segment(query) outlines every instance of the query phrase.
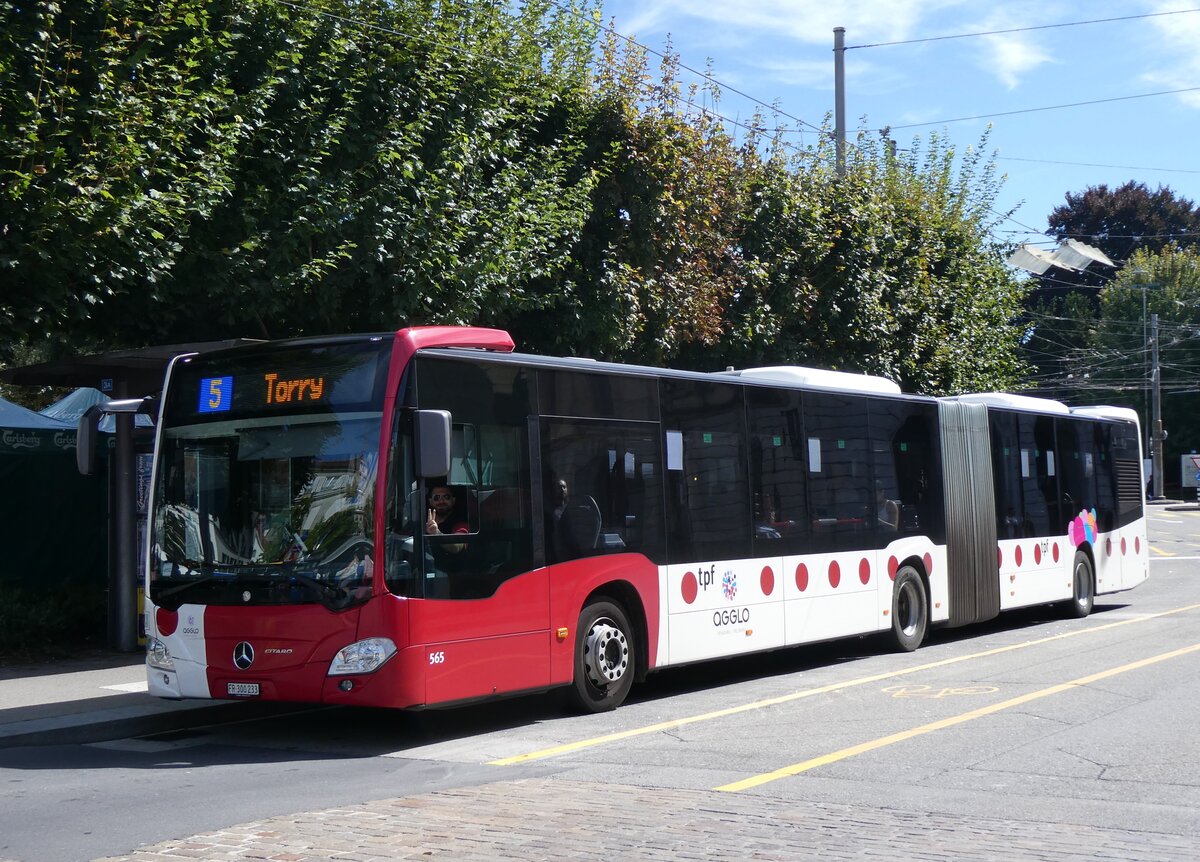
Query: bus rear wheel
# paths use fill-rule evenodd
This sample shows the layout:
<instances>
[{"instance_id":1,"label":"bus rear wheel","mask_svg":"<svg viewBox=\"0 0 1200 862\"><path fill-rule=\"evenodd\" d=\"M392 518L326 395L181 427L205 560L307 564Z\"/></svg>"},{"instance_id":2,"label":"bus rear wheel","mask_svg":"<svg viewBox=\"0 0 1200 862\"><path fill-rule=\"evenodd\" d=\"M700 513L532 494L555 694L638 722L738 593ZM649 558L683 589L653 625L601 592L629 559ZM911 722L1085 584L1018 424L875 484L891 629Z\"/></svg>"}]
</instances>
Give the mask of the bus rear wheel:
<instances>
[{"instance_id":1,"label":"bus rear wheel","mask_svg":"<svg viewBox=\"0 0 1200 862\"><path fill-rule=\"evenodd\" d=\"M1081 551L1076 551L1073 566L1073 598L1065 605L1070 617L1079 618L1087 617L1092 611L1094 604L1094 583L1091 563L1087 555Z\"/></svg>"},{"instance_id":2,"label":"bus rear wheel","mask_svg":"<svg viewBox=\"0 0 1200 862\"><path fill-rule=\"evenodd\" d=\"M632 686L635 674L635 642L627 615L618 604L605 600L587 605L580 614L576 637L573 686L571 691L573 704L583 712L595 713L613 710L624 701Z\"/></svg>"},{"instance_id":3,"label":"bus rear wheel","mask_svg":"<svg viewBox=\"0 0 1200 862\"><path fill-rule=\"evenodd\" d=\"M928 626L928 602L921 576L913 566L907 565L898 570L894 583L891 613L891 640L898 651L909 652L918 648L925 638Z\"/></svg>"}]
</instances>

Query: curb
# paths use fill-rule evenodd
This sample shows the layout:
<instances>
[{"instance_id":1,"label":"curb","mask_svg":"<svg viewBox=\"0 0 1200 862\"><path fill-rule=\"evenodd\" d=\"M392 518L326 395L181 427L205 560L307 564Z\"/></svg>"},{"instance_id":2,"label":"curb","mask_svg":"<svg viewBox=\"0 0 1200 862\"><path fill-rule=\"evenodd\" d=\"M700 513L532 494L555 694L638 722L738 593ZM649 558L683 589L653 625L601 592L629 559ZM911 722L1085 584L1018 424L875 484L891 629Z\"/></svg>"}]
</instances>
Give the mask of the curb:
<instances>
[{"instance_id":1,"label":"curb","mask_svg":"<svg viewBox=\"0 0 1200 862\"><path fill-rule=\"evenodd\" d=\"M20 747L95 743L125 738L160 734L174 731L229 724L296 712L297 704L272 703L189 701L164 701L157 703L104 709L83 713L32 719L0 726L0 749Z\"/></svg>"}]
</instances>

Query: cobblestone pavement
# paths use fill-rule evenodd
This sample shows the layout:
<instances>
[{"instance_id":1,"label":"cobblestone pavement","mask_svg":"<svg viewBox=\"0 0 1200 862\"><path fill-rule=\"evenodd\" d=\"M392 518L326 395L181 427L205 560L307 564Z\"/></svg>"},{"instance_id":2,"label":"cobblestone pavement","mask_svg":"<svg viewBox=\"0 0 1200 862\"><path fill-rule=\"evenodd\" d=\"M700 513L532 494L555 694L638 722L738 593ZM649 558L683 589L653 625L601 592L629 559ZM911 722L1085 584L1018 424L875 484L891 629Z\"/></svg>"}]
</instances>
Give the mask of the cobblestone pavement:
<instances>
[{"instance_id":1,"label":"cobblestone pavement","mask_svg":"<svg viewBox=\"0 0 1200 862\"><path fill-rule=\"evenodd\" d=\"M594 860L802 860L936 860L940 862L1010 860L1193 862L1200 857L1200 839L1072 825L1054 825L774 799L701 791L661 789L536 778L444 791L262 820L180 840L169 841L97 862L178 862L182 859L291 862L453 859L457 862Z\"/></svg>"}]
</instances>

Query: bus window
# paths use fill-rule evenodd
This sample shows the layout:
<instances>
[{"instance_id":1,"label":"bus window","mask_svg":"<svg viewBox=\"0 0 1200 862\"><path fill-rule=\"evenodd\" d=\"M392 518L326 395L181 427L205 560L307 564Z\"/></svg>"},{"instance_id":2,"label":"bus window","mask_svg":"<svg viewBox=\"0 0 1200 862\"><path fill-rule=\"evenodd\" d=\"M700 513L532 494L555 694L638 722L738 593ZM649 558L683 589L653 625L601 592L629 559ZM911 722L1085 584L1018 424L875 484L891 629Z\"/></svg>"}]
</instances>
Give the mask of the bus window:
<instances>
[{"instance_id":1,"label":"bus window","mask_svg":"<svg viewBox=\"0 0 1200 862\"><path fill-rule=\"evenodd\" d=\"M1055 452L1054 421L1052 417L1021 413L1017 415L1020 452L1022 495L1027 534L1031 536L1049 536L1064 528L1066 524L1056 526L1060 520Z\"/></svg>"},{"instance_id":2,"label":"bus window","mask_svg":"<svg viewBox=\"0 0 1200 862\"><path fill-rule=\"evenodd\" d=\"M545 495L543 499L545 560L551 564L579 558L622 552L640 552L658 563L663 545L662 480L656 426L648 423L624 423L571 419L543 420L541 432Z\"/></svg>"},{"instance_id":3,"label":"bus window","mask_svg":"<svg viewBox=\"0 0 1200 862\"><path fill-rule=\"evenodd\" d=\"M736 559L750 557L752 528L744 423L745 415L742 386L669 379L662 381L662 405L664 430L681 432L683 445L683 470L669 473L670 558L672 562Z\"/></svg>"},{"instance_id":4,"label":"bus window","mask_svg":"<svg viewBox=\"0 0 1200 862\"><path fill-rule=\"evenodd\" d=\"M420 356L417 361L417 402L422 409L447 409L452 415L452 446L451 473L445 482L453 491L458 519L467 523L469 533L450 536L427 536L420 530L417 538L425 550L414 563L422 570L423 595L435 598L480 598L490 596L503 581L534 567L527 418L533 411L529 370L522 367L436 356Z\"/></svg>"},{"instance_id":5,"label":"bus window","mask_svg":"<svg viewBox=\"0 0 1200 862\"><path fill-rule=\"evenodd\" d=\"M1032 524L1025 519L1022 493L1022 463L1028 464L1028 453L1023 456L1018 442L1017 419L1013 413L999 410L989 410L989 420L993 467L993 479L996 502L997 536L1001 539L1013 539L1032 536Z\"/></svg>"},{"instance_id":6,"label":"bus window","mask_svg":"<svg viewBox=\"0 0 1200 862\"><path fill-rule=\"evenodd\" d=\"M872 404L870 414L870 432L874 478L874 525L878 538L877 547L883 547L898 535L927 535L939 542L944 540L944 515L940 486L940 443L937 427L936 409L929 405L902 401L877 401Z\"/></svg>"},{"instance_id":7,"label":"bus window","mask_svg":"<svg viewBox=\"0 0 1200 862\"><path fill-rule=\"evenodd\" d=\"M875 519L875 495L870 480L868 439L863 432L867 425L867 400L859 397L822 393L806 393L804 397L805 434L807 441L809 502L815 546L822 551L862 547Z\"/></svg>"},{"instance_id":8,"label":"bus window","mask_svg":"<svg viewBox=\"0 0 1200 862\"><path fill-rule=\"evenodd\" d=\"M1060 524L1056 525L1060 529L1065 529L1066 522L1079 514L1081 510L1089 510L1096 506L1096 489L1095 452L1091 421L1076 419L1057 419L1056 423L1060 478L1061 500Z\"/></svg>"},{"instance_id":9,"label":"bus window","mask_svg":"<svg viewBox=\"0 0 1200 862\"><path fill-rule=\"evenodd\" d=\"M811 532L806 495L804 444L800 406L801 398L799 392L759 387L747 387L749 429L751 490L754 518L754 552L756 556L774 556L783 553L798 553L804 550L804 540Z\"/></svg>"}]
</instances>

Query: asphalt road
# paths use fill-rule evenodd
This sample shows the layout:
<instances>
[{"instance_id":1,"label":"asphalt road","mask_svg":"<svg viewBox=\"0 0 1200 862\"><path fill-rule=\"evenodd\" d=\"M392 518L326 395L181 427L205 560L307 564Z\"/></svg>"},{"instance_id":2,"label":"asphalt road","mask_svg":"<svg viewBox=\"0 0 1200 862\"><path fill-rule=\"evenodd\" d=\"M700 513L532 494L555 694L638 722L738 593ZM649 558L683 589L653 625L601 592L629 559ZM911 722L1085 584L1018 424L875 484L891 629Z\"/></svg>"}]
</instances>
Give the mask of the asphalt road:
<instances>
[{"instance_id":1,"label":"asphalt road","mask_svg":"<svg viewBox=\"0 0 1200 862\"><path fill-rule=\"evenodd\" d=\"M566 716L551 695L422 714L322 708L243 724L89 745L0 750L0 860L90 860L259 819L454 788L480 792L526 778L560 785L564 794L594 791L595 817L604 820L606 806L631 805L629 793L606 794L606 788L653 788L691 800L736 800L744 809L837 806L843 811L896 810L968 824L972 819L1007 820L1053 835L1070 829L1113 828L1167 838L1200 851L1200 517L1200 508L1150 506L1151 579L1133 591L1099 598L1091 618L1069 621L1052 609L1012 612L989 624L934 633L917 653L895 655L874 639L860 639L656 673L615 714ZM636 812L618 812L638 824Z\"/></svg>"}]
</instances>

